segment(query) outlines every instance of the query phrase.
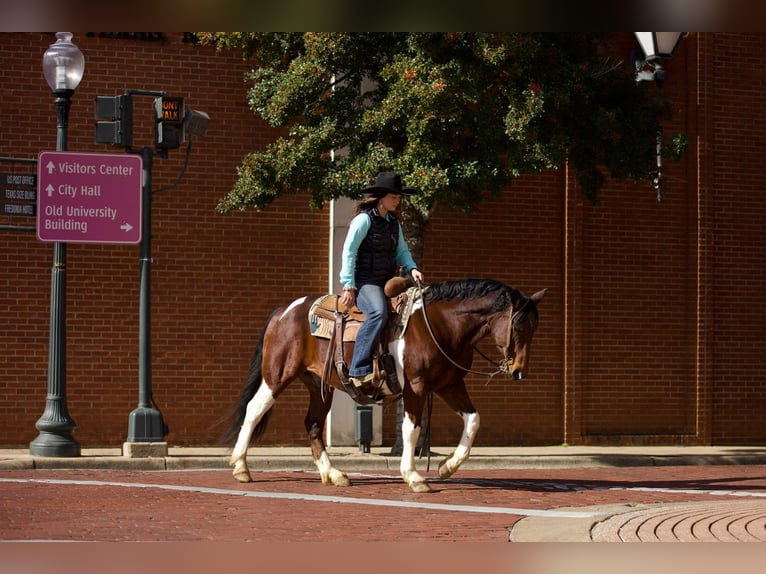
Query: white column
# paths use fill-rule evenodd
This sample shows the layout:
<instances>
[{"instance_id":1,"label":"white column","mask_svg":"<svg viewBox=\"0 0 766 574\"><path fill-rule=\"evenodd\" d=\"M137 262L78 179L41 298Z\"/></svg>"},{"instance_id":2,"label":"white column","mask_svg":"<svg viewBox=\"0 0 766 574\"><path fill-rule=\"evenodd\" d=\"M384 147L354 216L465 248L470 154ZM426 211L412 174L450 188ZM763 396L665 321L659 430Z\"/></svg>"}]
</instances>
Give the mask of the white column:
<instances>
[{"instance_id":1,"label":"white column","mask_svg":"<svg viewBox=\"0 0 766 574\"><path fill-rule=\"evenodd\" d=\"M356 201L346 198L340 198L330 203L330 236L328 288L331 293L339 293L341 288L339 277L343 244L345 239L350 221L354 216ZM327 446L355 446L355 433L356 403L344 392L337 390L334 395L332 408L327 418L326 437ZM373 445L382 445L382 407L375 405L373 409Z\"/></svg>"}]
</instances>

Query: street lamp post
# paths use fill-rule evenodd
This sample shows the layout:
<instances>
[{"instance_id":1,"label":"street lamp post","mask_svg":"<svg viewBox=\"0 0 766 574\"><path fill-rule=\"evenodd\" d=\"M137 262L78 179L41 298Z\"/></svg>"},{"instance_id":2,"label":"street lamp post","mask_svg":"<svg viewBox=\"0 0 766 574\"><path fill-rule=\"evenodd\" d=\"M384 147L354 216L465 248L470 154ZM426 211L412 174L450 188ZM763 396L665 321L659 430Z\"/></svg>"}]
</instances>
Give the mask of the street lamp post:
<instances>
[{"instance_id":1,"label":"street lamp post","mask_svg":"<svg viewBox=\"0 0 766 574\"><path fill-rule=\"evenodd\" d=\"M654 80L658 88L662 88L665 80L665 72L664 63L672 57L683 35L683 32L633 32L640 45L643 53L643 58L636 57L634 61L637 82ZM653 174L652 184L657 193L657 201L662 202L662 158L663 124L659 120L655 144L656 160L656 170Z\"/></svg>"},{"instance_id":2,"label":"street lamp post","mask_svg":"<svg viewBox=\"0 0 766 574\"><path fill-rule=\"evenodd\" d=\"M30 454L41 456L75 457L80 455L80 444L71 436L76 424L68 414L66 399L66 243L54 243L51 285L51 295L47 397L44 412L35 427L41 432L30 444ZM43 72L55 98L57 118L57 136L56 151L67 151L68 119L72 95L82 79L84 68L84 58L82 52L71 42L72 34L68 32L56 32L56 42L50 45L43 57Z\"/></svg>"}]
</instances>

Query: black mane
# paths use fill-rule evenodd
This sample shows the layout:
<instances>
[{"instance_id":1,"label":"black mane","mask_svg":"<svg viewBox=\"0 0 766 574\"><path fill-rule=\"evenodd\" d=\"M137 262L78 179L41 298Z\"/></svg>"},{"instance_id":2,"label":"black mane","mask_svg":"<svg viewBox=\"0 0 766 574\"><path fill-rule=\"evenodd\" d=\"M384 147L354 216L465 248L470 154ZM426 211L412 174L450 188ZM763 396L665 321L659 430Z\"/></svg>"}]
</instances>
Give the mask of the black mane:
<instances>
[{"instance_id":1,"label":"black mane","mask_svg":"<svg viewBox=\"0 0 766 574\"><path fill-rule=\"evenodd\" d=\"M450 301L458 301L481 298L493 293L497 293L490 310L492 312L506 310L523 295L517 290L512 287L498 281L490 279L464 279L432 284L423 292L427 303L441 300Z\"/></svg>"}]
</instances>

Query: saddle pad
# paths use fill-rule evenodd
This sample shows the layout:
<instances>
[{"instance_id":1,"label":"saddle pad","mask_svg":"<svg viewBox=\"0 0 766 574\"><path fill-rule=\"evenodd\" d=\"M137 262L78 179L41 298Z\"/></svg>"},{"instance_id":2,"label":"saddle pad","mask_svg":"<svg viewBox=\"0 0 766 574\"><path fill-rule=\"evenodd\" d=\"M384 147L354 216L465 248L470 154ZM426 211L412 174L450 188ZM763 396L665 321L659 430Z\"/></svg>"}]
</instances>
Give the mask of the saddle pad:
<instances>
[{"instance_id":1,"label":"saddle pad","mask_svg":"<svg viewBox=\"0 0 766 574\"><path fill-rule=\"evenodd\" d=\"M420 297L420 293L416 287L410 287L402 294L398 296L399 300L396 309L397 314L395 323L392 329L392 338L400 338L404 336L412 311L413 306L415 302Z\"/></svg>"},{"instance_id":2,"label":"saddle pad","mask_svg":"<svg viewBox=\"0 0 766 574\"><path fill-rule=\"evenodd\" d=\"M335 327L334 308L337 295L333 294L327 294L316 299L310 308L308 316L311 336L330 340ZM363 316L362 312L358 311L346 319L343 337L343 342L351 342L355 341L358 329L361 321L353 317Z\"/></svg>"},{"instance_id":3,"label":"saddle pad","mask_svg":"<svg viewBox=\"0 0 766 574\"><path fill-rule=\"evenodd\" d=\"M335 328L335 307L337 295L329 294L320 297L315 300L310 308L308 317L311 335L319 338L330 339ZM410 287L407 291L394 298L394 311L390 316L392 338L401 338L405 333L414 303L420 296L417 287ZM355 341L359 326L364 320L364 314L355 307L346 319L343 337L343 342L351 342Z\"/></svg>"}]
</instances>

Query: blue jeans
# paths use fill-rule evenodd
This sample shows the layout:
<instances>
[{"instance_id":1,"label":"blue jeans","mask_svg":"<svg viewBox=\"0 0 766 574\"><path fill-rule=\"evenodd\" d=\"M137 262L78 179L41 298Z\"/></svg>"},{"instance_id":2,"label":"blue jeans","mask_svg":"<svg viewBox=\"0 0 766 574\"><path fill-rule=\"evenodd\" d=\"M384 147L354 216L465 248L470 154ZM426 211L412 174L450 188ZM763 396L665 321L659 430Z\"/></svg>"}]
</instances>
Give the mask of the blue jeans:
<instances>
[{"instance_id":1,"label":"blue jeans","mask_svg":"<svg viewBox=\"0 0 766 574\"><path fill-rule=\"evenodd\" d=\"M349 376L360 377L373 373L372 355L380 333L384 326L388 316L387 301L383 288L372 284L365 284L360 287L357 293L356 304L366 317L365 321L360 327L357 334L352 361L349 370Z\"/></svg>"}]
</instances>

